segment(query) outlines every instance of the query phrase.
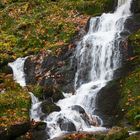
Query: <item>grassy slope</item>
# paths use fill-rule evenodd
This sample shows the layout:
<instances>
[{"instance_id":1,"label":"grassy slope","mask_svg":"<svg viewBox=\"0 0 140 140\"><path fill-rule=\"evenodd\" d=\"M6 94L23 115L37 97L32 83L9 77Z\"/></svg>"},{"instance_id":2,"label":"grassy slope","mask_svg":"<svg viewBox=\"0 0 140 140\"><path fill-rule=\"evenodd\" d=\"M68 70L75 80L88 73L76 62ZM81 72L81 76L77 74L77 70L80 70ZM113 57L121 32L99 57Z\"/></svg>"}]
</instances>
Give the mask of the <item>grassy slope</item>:
<instances>
[{"instance_id":1,"label":"grassy slope","mask_svg":"<svg viewBox=\"0 0 140 140\"><path fill-rule=\"evenodd\" d=\"M24 122L29 121L29 115L30 101L30 97L28 93L24 90L17 84L13 81L11 75L7 75L3 74L5 75L5 79L1 79L2 77L0 76L0 80L3 80L4 84L5 85L0 84L1 87L2 85L4 90L6 90L2 93L0 93L0 127L8 127L15 124L19 124Z\"/></svg>"},{"instance_id":2,"label":"grassy slope","mask_svg":"<svg viewBox=\"0 0 140 140\"><path fill-rule=\"evenodd\" d=\"M55 50L62 46L67 44L73 36L74 36L75 32L79 30L79 25L82 25L86 23L85 20L87 21L88 15L92 15L99 14L106 10L107 6L112 1L108 0L96 0L92 1L76 0L77 1L71 0L61 0L58 2L49 2L41 0L35 0L33 1L29 0L25 0L25 2L18 2L12 3L12 0L8 1L6 5L2 0L1 4L6 8L1 8L0 14L1 18L0 23L1 21L0 34L0 63L4 64L3 63L21 56L38 53L42 49L51 49ZM13 0L14 1L24 1L22 0Z\"/></svg>"}]
</instances>

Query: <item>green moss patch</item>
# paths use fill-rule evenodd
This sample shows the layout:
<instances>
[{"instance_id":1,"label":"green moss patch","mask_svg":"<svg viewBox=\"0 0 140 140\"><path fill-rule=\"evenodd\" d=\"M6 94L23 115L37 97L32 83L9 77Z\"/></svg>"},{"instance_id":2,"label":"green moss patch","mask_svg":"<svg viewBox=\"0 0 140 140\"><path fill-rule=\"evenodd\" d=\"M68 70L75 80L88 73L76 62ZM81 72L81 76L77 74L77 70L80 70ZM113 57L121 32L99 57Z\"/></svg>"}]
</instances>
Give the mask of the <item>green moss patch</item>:
<instances>
[{"instance_id":1,"label":"green moss patch","mask_svg":"<svg viewBox=\"0 0 140 140\"><path fill-rule=\"evenodd\" d=\"M1 94L0 92L0 127L8 127L12 125L19 124L24 122L29 121L29 117L30 101L30 97L28 93L24 90L17 84L9 77L6 77L9 79L5 79L4 82L4 90Z\"/></svg>"}]
</instances>

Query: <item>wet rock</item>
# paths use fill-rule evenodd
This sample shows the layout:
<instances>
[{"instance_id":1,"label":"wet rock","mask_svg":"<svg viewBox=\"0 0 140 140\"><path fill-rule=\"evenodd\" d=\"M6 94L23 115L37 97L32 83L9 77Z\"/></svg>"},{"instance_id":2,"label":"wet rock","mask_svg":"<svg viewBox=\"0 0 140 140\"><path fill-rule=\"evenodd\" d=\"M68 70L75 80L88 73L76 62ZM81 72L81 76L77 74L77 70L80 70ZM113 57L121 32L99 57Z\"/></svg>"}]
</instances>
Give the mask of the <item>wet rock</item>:
<instances>
[{"instance_id":1,"label":"wet rock","mask_svg":"<svg viewBox=\"0 0 140 140\"><path fill-rule=\"evenodd\" d=\"M13 72L11 67L7 65L4 66L0 68L2 69L0 71L7 74L12 74Z\"/></svg>"},{"instance_id":2,"label":"wet rock","mask_svg":"<svg viewBox=\"0 0 140 140\"><path fill-rule=\"evenodd\" d=\"M102 119L104 124L103 125L103 126L110 127L115 124L115 122L116 118L114 117L117 113L118 110L117 109L118 102L120 97L119 86L117 83L117 81L112 81L108 83L107 86L103 87L99 92L97 95L96 99L95 108L95 114L97 114Z\"/></svg>"},{"instance_id":3,"label":"wet rock","mask_svg":"<svg viewBox=\"0 0 140 140\"><path fill-rule=\"evenodd\" d=\"M26 59L24 64L24 68L25 76L26 84L35 84L36 80L35 79L35 65L33 61L32 61L30 57Z\"/></svg>"},{"instance_id":4,"label":"wet rock","mask_svg":"<svg viewBox=\"0 0 140 140\"><path fill-rule=\"evenodd\" d=\"M48 114L49 114L55 111L60 111L61 110L60 107L59 107L53 103L54 102L50 99L43 101L41 105L41 109L43 113Z\"/></svg>"},{"instance_id":5,"label":"wet rock","mask_svg":"<svg viewBox=\"0 0 140 140\"><path fill-rule=\"evenodd\" d=\"M90 17L87 22L86 26L85 27L85 31L88 32L89 30L91 17Z\"/></svg>"},{"instance_id":6,"label":"wet rock","mask_svg":"<svg viewBox=\"0 0 140 140\"><path fill-rule=\"evenodd\" d=\"M61 118L58 120L59 126L60 124L60 129L63 131L71 132L76 131L76 128L74 124L69 120L65 118L66 119Z\"/></svg>"},{"instance_id":7,"label":"wet rock","mask_svg":"<svg viewBox=\"0 0 140 140\"><path fill-rule=\"evenodd\" d=\"M81 114L82 114L86 113L84 109L80 106L79 105L75 105L71 107L72 109L73 110L74 110L80 113Z\"/></svg>"},{"instance_id":8,"label":"wet rock","mask_svg":"<svg viewBox=\"0 0 140 140\"><path fill-rule=\"evenodd\" d=\"M89 125L94 125L95 127L95 123L92 122L94 121L90 119L92 118L90 118L82 107L78 105L75 105L71 107L71 109L77 111L79 113L80 113L81 118L85 121L86 125L91 126Z\"/></svg>"},{"instance_id":9,"label":"wet rock","mask_svg":"<svg viewBox=\"0 0 140 140\"><path fill-rule=\"evenodd\" d=\"M46 125L48 125L44 122L38 122L34 129L40 131L41 130L45 130L46 129Z\"/></svg>"}]
</instances>

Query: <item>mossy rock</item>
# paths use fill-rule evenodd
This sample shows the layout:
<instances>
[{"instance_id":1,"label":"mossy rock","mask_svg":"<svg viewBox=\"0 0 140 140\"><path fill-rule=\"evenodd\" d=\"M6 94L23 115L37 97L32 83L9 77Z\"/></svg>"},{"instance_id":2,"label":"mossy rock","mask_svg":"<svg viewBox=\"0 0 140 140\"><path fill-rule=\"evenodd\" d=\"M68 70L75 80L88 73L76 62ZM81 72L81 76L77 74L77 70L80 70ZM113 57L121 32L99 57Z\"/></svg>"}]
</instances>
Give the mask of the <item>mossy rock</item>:
<instances>
[{"instance_id":1,"label":"mossy rock","mask_svg":"<svg viewBox=\"0 0 140 140\"><path fill-rule=\"evenodd\" d=\"M43 101L41 105L41 109L43 113L48 114L49 114L55 111L60 111L61 110L60 107L59 107L53 103L51 99L50 99Z\"/></svg>"}]
</instances>

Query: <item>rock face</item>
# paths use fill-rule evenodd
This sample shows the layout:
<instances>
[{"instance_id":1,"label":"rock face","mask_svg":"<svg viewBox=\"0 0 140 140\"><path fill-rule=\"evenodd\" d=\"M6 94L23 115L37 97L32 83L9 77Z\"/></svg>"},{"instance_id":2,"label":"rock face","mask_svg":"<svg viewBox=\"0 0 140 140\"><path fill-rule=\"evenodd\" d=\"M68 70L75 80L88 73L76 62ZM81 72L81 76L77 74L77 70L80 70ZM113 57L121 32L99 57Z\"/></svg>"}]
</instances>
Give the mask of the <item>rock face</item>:
<instances>
[{"instance_id":1,"label":"rock face","mask_svg":"<svg viewBox=\"0 0 140 140\"><path fill-rule=\"evenodd\" d=\"M86 113L84 109L80 106L78 105L74 105L73 107L72 105L72 110L74 110L80 113L81 114L85 114Z\"/></svg>"},{"instance_id":2,"label":"rock face","mask_svg":"<svg viewBox=\"0 0 140 140\"><path fill-rule=\"evenodd\" d=\"M97 114L103 121L103 125L107 127L113 126L115 123L115 118L116 120L115 116L117 112L117 107L120 95L119 94L119 90L118 90L119 88L117 84L115 83L117 82L109 82L107 86L102 88L97 95L96 99L95 114Z\"/></svg>"},{"instance_id":3,"label":"rock face","mask_svg":"<svg viewBox=\"0 0 140 140\"><path fill-rule=\"evenodd\" d=\"M130 32L127 33L128 36L130 33L133 33L137 31L140 27L140 13L136 14L135 14L128 18L125 23L125 29Z\"/></svg>"},{"instance_id":4,"label":"rock face","mask_svg":"<svg viewBox=\"0 0 140 140\"><path fill-rule=\"evenodd\" d=\"M73 94L74 90L74 79L76 70L76 66L75 59L73 59L74 52L76 45L76 44L86 32L86 30L84 29L82 29L75 38L71 41L69 45L65 46L63 46L60 50L60 48L56 50L55 54L50 51L43 50L36 56L30 56L26 59L24 67L25 77L27 85L33 84L34 86L35 84L41 86L43 90L42 95L42 100L50 98L54 99L53 100L53 102L57 102L60 99L64 98L62 92L72 92Z\"/></svg>"},{"instance_id":5,"label":"rock face","mask_svg":"<svg viewBox=\"0 0 140 140\"><path fill-rule=\"evenodd\" d=\"M68 47L69 46L65 47L61 50L58 51L60 51L58 55L56 54L55 56L49 52L42 52L37 56L32 56L26 60L25 64L24 68L25 66L26 82L28 84L38 84L43 87L43 92L44 98L52 97L55 103L56 102L60 99L63 98L62 91L65 92L69 92L73 91L74 88L73 87L75 72L76 69L75 68L74 63L71 63L71 56L72 58L74 48L71 46L72 48L69 49Z\"/></svg>"},{"instance_id":6,"label":"rock face","mask_svg":"<svg viewBox=\"0 0 140 140\"><path fill-rule=\"evenodd\" d=\"M34 84L36 82L35 77L35 64L32 62L30 57L28 58L27 58L24 65L25 65L24 69L26 82L27 84L31 83L29 84Z\"/></svg>"}]
</instances>

